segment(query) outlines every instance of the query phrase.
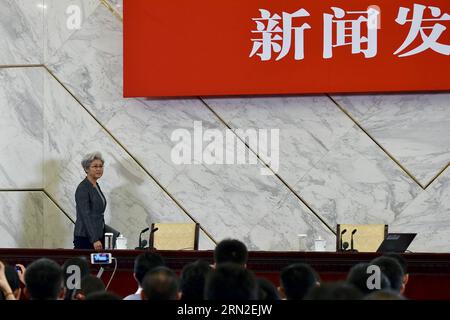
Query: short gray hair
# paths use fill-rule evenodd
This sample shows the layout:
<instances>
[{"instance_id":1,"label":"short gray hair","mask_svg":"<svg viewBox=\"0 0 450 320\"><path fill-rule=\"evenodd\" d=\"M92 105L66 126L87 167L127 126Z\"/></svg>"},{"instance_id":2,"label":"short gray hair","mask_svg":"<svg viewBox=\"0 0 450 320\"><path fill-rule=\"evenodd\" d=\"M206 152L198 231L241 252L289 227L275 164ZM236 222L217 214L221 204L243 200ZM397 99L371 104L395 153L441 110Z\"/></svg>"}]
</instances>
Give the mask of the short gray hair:
<instances>
[{"instance_id":1,"label":"short gray hair","mask_svg":"<svg viewBox=\"0 0 450 320\"><path fill-rule=\"evenodd\" d=\"M84 156L81 162L81 164L83 168L85 171L88 170L91 164L94 160L100 160L104 165L104 160L101 153L97 151L97 152L90 153Z\"/></svg>"}]
</instances>

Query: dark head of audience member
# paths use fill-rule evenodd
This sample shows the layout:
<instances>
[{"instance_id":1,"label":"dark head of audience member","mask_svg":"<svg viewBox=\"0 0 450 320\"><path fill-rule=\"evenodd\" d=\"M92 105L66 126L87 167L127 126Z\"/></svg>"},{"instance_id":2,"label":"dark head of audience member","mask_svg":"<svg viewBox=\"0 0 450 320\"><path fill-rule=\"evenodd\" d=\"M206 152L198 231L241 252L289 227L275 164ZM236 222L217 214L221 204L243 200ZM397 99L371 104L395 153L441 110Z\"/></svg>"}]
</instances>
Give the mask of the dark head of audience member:
<instances>
[{"instance_id":1,"label":"dark head of audience member","mask_svg":"<svg viewBox=\"0 0 450 320\"><path fill-rule=\"evenodd\" d=\"M157 253L147 252L136 257L134 265L134 276L139 285L142 287L142 283L144 278L148 272L155 268L165 266L165 262L161 255Z\"/></svg>"},{"instance_id":2,"label":"dark head of audience member","mask_svg":"<svg viewBox=\"0 0 450 320\"><path fill-rule=\"evenodd\" d=\"M177 277L175 273L171 270L165 267L158 267L149 271L145 277L142 283L142 290L141 294L142 300L162 301L163 300L178 300L180 296L179 291L179 285Z\"/></svg>"},{"instance_id":3,"label":"dark head of audience member","mask_svg":"<svg viewBox=\"0 0 450 320\"><path fill-rule=\"evenodd\" d=\"M126 300L141 300L142 284L144 278L147 273L153 269L159 267L165 266L165 262L161 255L157 253L151 252L146 252L136 257L134 264L134 271L133 275L138 285L138 292L129 295L123 299Z\"/></svg>"},{"instance_id":4,"label":"dark head of audience member","mask_svg":"<svg viewBox=\"0 0 450 320\"><path fill-rule=\"evenodd\" d=\"M384 256L379 257L372 260L370 264L375 265L379 267L382 273L386 275L390 282L391 290L401 293L404 291L403 279L404 275L403 270L401 266L397 260L393 258Z\"/></svg>"},{"instance_id":5,"label":"dark head of audience member","mask_svg":"<svg viewBox=\"0 0 450 320\"><path fill-rule=\"evenodd\" d=\"M105 284L104 284L102 280L92 275L86 275L81 281L80 290L77 291L76 296L75 295L76 300L85 300L87 296L88 296L94 293L101 292L105 292L106 290Z\"/></svg>"},{"instance_id":6,"label":"dark head of audience member","mask_svg":"<svg viewBox=\"0 0 450 320\"><path fill-rule=\"evenodd\" d=\"M305 300L360 300L365 296L357 288L350 284L345 282L338 282L334 283L323 283L319 286L313 287L308 293L305 298Z\"/></svg>"},{"instance_id":7,"label":"dark head of audience member","mask_svg":"<svg viewBox=\"0 0 450 320\"><path fill-rule=\"evenodd\" d=\"M370 264L366 263L359 263L351 268L347 276L347 283L351 284L361 291L362 295L366 295L378 290L390 289L390 282L386 275L382 271L379 275L379 279L376 279L377 275L369 268Z\"/></svg>"},{"instance_id":8,"label":"dark head of audience member","mask_svg":"<svg viewBox=\"0 0 450 320\"><path fill-rule=\"evenodd\" d=\"M212 272L209 275L206 281L205 290L205 300L256 300L258 297L258 289L255 277L254 277L253 273L242 266L234 263L222 263Z\"/></svg>"},{"instance_id":9,"label":"dark head of audience member","mask_svg":"<svg viewBox=\"0 0 450 320\"><path fill-rule=\"evenodd\" d=\"M246 245L242 242L238 240L234 239L225 239L220 242L216 247L214 253L214 260L216 267L220 264L227 263L233 263L238 264L245 267L248 259L248 251Z\"/></svg>"},{"instance_id":10,"label":"dark head of audience member","mask_svg":"<svg viewBox=\"0 0 450 320\"><path fill-rule=\"evenodd\" d=\"M396 253L387 253L383 255L394 259L399 263L402 268L403 274L404 274L403 279L403 287L401 293L403 294L407 284L409 280L408 265L406 259L403 258L400 254Z\"/></svg>"},{"instance_id":11,"label":"dark head of audience member","mask_svg":"<svg viewBox=\"0 0 450 320\"><path fill-rule=\"evenodd\" d=\"M204 260L197 260L196 262L186 265L182 270L180 282L181 300L195 300L199 301L204 299L204 291L206 279L209 274L212 270L211 266Z\"/></svg>"},{"instance_id":12,"label":"dark head of audience member","mask_svg":"<svg viewBox=\"0 0 450 320\"><path fill-rule=\"evenodd\" d=\"M21 294L20 281L19 277L15 268L15 266L5 265L5 276L7 281L16 300L19 300ZM6 299L5 298L2 291L0 289L0 300Z\"/></svg>"},{"instance_id":13,"label":"dark head of audience member","mask_svg":"<svg viewBox=\"0 0 450 320\"><path fill-rule=\"evenodd\" d=\"M86 300L92 300L101 301L112 300L114 301L121 300L121 298L115 294L110 292L104 291L98 291L100 292L96 292L89 294L90 295L86 296Z\"/></svg>"},{"instance_id":14,"label":"dark head of audience member","mask_svg":"<svg viewBox=\"0 0 450 320\"><path fill-rule=\"evenodd\" d=\"M406 298L399 293L391 290L380 290L378 291L372 292L372 293L366 296L363 300L406 300Z\"/></svg>"},{"instance_id":15,"label":"dark head of audience member","mask_svg":"<svg viewBox=\"0 0 450 320\"><path fill-rule=\"evenodd\" d=\"M46 258L42 258L35 261L29 265L25 273L26 292L31 300L56 300L64 297L63 273L61 267L54 261Z\"/></svg>"},{"instance_id":16,"label":"dark head of audience member","mask_svg":"<svg viewBox=\"0 0 450 320\"><path fill-rule=\"evenodd\" d=\"M70 284L75 285L75 277L71 277L72 275L79 274L80 280L90 274L89 264L86 259L87 258L81 257L74 257L66 260L62 267L63 274L64 280L64 284L66 291L64 299L67 300L72 300L76 293L76 289L68 289L67 286L69 277L74 280L68 282L73 282Z\"/></svg>"},{"instance_id":17,"label":"dark head of audience member","mask_svg":"<svg viewBox=\"0 0 450 320\"><path fill-rule=\"evenodd\" d=\"M280 278L281 278L279 291L282 298L286 298L288 300L302 300L306 295L310 289L320 284L320 279L318 275L309 265L301 263L296 263L286 267L281 271Z\"/></svg>"},{"instance_id":18,"label":"dark head of audience member","mask_svg":"<svg viewBox=\"0 0 450 320\"><path fill-rule=\"evenodd\" d=\"M277 289L276 288L273 284L273 283L263 278L257 278L256 281L257 281L258 291L258 300L265 301L271 301L280 300Z\"/></svg>"}]
</instances>

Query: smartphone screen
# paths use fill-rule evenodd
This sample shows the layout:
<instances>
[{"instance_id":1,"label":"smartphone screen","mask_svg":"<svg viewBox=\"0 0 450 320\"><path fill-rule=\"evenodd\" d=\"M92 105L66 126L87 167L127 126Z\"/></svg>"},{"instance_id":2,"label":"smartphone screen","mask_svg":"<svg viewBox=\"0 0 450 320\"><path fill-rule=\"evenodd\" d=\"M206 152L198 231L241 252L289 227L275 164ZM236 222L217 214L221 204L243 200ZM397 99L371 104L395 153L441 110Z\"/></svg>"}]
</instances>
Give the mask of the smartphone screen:
<instances>
[{"instance_id":1,"label":"smartphone screen","mask_svg":"<svg viewBox=\"0 0 450 320\"><path fill-rule=\"evenodd\" d=\"M94 264L110 264L111 262L111 253L92 253L91 256L91 263Z\"/></svg>"}]
</instances>

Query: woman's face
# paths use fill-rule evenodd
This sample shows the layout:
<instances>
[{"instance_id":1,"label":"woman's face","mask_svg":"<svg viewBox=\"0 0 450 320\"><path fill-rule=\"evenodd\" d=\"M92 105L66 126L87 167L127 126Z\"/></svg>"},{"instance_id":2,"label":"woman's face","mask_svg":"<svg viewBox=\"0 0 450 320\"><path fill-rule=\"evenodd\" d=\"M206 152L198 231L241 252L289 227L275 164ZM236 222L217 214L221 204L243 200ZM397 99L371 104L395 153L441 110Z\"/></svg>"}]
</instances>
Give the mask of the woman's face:
<instances>
[{"instance_id":1,"label":"woman's face","mask_svg":"<svg viewBox=\"0 0 450 320\"><path fill-rule=\"evenodd\" d=\"M87 175L96 180L100 178L103 174L103 164L101 160L94 160L91 164L87 171Z\"/></svg>"}]
</instances>

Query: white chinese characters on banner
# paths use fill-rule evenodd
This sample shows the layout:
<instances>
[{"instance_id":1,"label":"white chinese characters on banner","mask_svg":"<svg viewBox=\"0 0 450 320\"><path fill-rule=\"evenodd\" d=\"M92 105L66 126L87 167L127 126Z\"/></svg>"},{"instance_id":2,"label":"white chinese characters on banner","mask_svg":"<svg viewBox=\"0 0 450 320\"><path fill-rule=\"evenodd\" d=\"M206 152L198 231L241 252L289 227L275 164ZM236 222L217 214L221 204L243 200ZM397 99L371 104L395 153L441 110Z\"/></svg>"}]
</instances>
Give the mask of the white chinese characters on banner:
<instances>
[{"instance_id":1,"label":"white chinese characters on banner","mask_svg":"<svg viewBox=\"0 0 450 320\"><path fill-rule=\"evenodd\" d=\"M340 8L332 7L333 14L324 13L323 25L324 29L323 50L323 58L328 59L333 58L333 48L343 46L351 46L351 54L363 53L365 58L372 58L377 55L379 22L380 18L380 9L376 6L371 6L365 11L346 11ZM251 19L257 23L257 30L250 31L262 37L251 39L253 47L249 57L259 56L262 61L272 60L272 54L277 52L276 62L288 55L294 42L294 60L304 60L305 39L305 30L312 28L306 21L300 26L293 27L295 21L298 26L298 20L293 18L304 18L310 16L309 12L302 8L291 14L284 11L281 16L277 14L271 15L270 11L263 9L259 9L261 17ZM400 7L397 17L395 21L402 26L411 22L410 30L404 43L398 48L394 54L403 57L415 55L430 49L442 55L450 56L450 44L439 43L439 39L448 28L441 23L450 21L450 14L442 13L440 8L432 6L426 6L419 4L414 4L412 18L408 20L409 8ZM420 36L423 42L415 48L406 51ZM428 8L432 18L424 18ZM367 36L361 35L366 32ZM429 22L434 22L433 26Z\"/></svg>"},{"instance_id":2,"label":"white chinese characters on banner","mask_svg":"<svg viewBox=\"0 0 450 320\"><path fill-rule=\"evenodd\" d=\"M450 55L450 45L446 45L438 42L438 40L442 34L447 28L442 24L437 22L450 21L450 15L445 13L441 15L441 8L429 6L432 18L428 19L424 19L424 14L427 7L419 4L414 4L413 10L412 19L408 19L409 8L400 7L396 22L401 25L405 25L408 21L412 24L408 35L405 41L397 50L394 54L400 57L408 57L422 52L428 49L431 49L438 53L445 55ZM412 44L420 34L422 40L422 44L411 50L400 54L402 52ZM424 22L435 22L433 26L422 26ZM431 30L427 36L425 30Z\"/></svg>"},{"instance_id":3,"label":"white chinese characters on banner","mask_svg":"<svg viewBox=\"0 0 450 320\"><path fill-rule=\"evenodd\" d=\"M294 18L306 17L310 15L306 10L300 9L291 14L284 12L282 14L282 18L277 14L271 15L269 11L264 9L260 9L261 17L259 18L253 18L257 25L257 30L251 33L260 34L262 38L252 39L253 43L253 47L250 56L258 55L262 61L266 61L271 60L273 51L274 52L279 54L276 59L277 61L285 57L290 51L292 44L292 30L294 33L294 60L300 60L304 59L304 31L311 28L308 23L304 23L299 27L293 27L293 22ZM280 27L280 20L282 20L282 24Z\"/></svg>"},{"instance_id":4,"label":"white chinese characters on banner","mask_svg":"<svg viewBox=\"0 0 450 320\"><path fill-rule=\"evenodd\" d=\"M333 15L329 14L324 14L324 44L323 57L326 59L332 58L333 54L333 47L351 45L352 50L352 54L364 53L365 58L371 58L376 56L377 52L377 39L379 11L371 7L366 11L351 11L345 12L342 8L332 7ZM367 37L361 36L363 24L367 29ZM333 41L333 27L336 27L336 42ZM362 44L366 44L367 48L362 50ZM344 19L347 15L355 18L352 19L348 18ZM351 28L347 26L351 24Z\"/></svg>"}]
</instances>

